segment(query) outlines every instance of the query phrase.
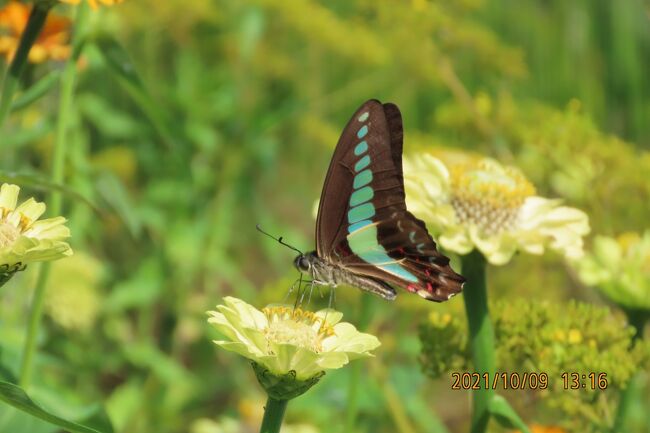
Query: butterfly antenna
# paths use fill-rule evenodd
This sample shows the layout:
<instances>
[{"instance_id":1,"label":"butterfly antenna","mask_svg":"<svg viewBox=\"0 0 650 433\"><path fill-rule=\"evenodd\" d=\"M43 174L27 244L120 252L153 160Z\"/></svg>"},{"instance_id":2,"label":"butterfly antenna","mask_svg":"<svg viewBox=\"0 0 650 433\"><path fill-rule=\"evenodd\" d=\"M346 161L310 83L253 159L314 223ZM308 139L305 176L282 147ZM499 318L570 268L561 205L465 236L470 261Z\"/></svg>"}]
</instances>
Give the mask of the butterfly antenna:
<instances>
[{"instance_id":1,"label":"butterfly antenna","mask_svg":"<svg viewBox=\"0 0 650 433\"><path fill-rule=\"evenodd\" d=\"M298 249L291 245L283 241L283 237L279 237L277 238L262 229L261 228L259 224L257 224L256 227L257 230L267 236L275 240L281 244L297 252L302 255L304 255L304 253Z\"/></svg>"}]
</instances>

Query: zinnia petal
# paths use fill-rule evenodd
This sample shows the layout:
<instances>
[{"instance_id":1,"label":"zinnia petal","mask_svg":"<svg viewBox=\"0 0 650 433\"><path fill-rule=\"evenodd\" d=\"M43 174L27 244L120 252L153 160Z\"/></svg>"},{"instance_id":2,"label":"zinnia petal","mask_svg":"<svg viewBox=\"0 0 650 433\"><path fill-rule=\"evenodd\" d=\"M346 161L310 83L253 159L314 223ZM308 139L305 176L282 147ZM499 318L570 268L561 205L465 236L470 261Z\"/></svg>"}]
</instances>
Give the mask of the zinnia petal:
<instances>
[{"instance_id":1,"label":"zinnia petal","mask_svg":"<svg viewBox=\"0 0 650 433\"><path fill-rule=\"evenodd\" d=\"M20 189L17 185L8 184L4 183L0 188L0 209L3 209L11 211L15 210Z\"/></svg>"}]
</instances>

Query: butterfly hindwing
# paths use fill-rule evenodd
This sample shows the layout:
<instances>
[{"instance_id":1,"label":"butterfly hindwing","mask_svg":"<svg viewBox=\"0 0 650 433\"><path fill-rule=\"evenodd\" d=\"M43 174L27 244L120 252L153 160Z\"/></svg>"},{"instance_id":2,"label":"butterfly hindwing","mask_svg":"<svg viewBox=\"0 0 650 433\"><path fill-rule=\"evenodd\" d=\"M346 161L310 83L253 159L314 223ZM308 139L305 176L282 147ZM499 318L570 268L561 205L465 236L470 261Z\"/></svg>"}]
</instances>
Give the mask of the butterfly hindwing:
<instances>
[{"instance_id":1,"label":"butterfly hindwing","mask_svg":"<svg viewBox=\"0 0 650 433\"><path fill-rule=\"evenodd\" d=\"M464 280L450 268L448 259L437 251L435 243L423 223L406 210L402 168L402 124L400 112L395 105L372 100L363 104L348 123L338 143L328 172L320 201L316 232L317 250L319 256L356 274L378 279L419 294L427 299L438 301L446 300L459 291Z\"/></svg>"}]
</instances>

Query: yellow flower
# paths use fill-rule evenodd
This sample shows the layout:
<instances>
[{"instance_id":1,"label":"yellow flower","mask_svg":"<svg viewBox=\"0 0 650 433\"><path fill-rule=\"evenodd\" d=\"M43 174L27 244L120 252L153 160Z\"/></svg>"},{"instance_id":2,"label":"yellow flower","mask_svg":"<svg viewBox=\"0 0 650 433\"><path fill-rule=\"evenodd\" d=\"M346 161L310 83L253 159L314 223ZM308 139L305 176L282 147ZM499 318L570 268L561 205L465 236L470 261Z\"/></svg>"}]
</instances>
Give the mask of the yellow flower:
<instances>
[{"instance_id":1,"label":"yellow flower","mask_svg":"<svg viewBox=\"0 0 650 433\"><path fill-rule=\"evenodd\" d=\"M568 258L579 258L583 252L583 238L589 231L588 216L580 210L560 205L560 201L536 196L534 187L515 167L504 167L494 160L466 155L461 157L456 154L447 163L427 153L404 159L404 169L407 204L411 211L427 222L433 232L438 234L438 240L444 248L464 255L477 248L493 266L506 264L518 250L533 254L543 254L546 248L558 251Z\"/></svg>"},{"instance_id":2,"label":"yellow flower","mask_svg":"<svg viewBox=\"0 0 650 433\"><path fill-rule=\"evenodd\" d=\"M583 339L582 334L579 330L575 329L570 329L568 335L568 339L569 343L573 344L577 344L581 343Z\"/></svg>"},{"instance_id":3,"label":"yellow flower","mask_svg":"<svg viewBox=\"0 0 650 433\"><path fill-rule=\"evenodd\" d=\"M353 359L372 356L370 351L381 345L375 336L358 332L354 326L345 322L340 322L342 313L329 309L311 312L285 305L271 305L260 311L239 299L231 297L225 297L225 305L216 306L218 311L209 311L209 322L229 340L214 341L217 345L248 358L274 375L280 376L295 372L296 380L306 380L321 375L324 370L340 368Z\"/></svg>"},{"instance_id":4,"label":"yellow flower","mask_svg":"<svg viewBox=\"0 0 650 433\"><path fill-rule=\"evenodd\" d=\"M582 258L573 263L582 282L587 285L596 287L613 302L628 308L650 310L650 230L646 230L642 236L636 233L625 233L616 238L601 236L596 236L591 250Z\"/></svg>"},{"instance_id":5,"label":"yellow flower","mask_svg":"<svg viewBox=\"0 0 650 433\"><path fill-rule=\"evenodd\" d=\"M0 265L14 265L18 263L26 264L31 262L55 260L72 254L71 247L63 240L70 236L70 231L64 224L66 220L61 216L38 221L38 219L45 211L46 205L31 198L16 207L20 189L18 186L4 183L0 188Z\"/></svg>"},{"instance_id":6,"label":"yellow flower","mask_svg":"<svg viewBox=\"0 0 650 433\"><path fill-rule=\"evenodd\" d=\"M97 9L100 5L100 4L106 6L112 6L116 4L122 3L124 0L88 0L88 2L93 9ZM83 0L59 0L60 2L74 5L78 5Z\"/></svg>"},{"instance_id":7,"label":"yellow flower","mask_svg":"<svg viewBox=\"0 0 650 433\"><path fill-rule=\"evenodd\" d=\"M58 262L52 265L49 282L49 286L45 299L45 310L55 323L67 330L72 331L87 332L91 330L95 323L101 307L101 299L98 290L103 271L101 262L92 256L82 252L78 253L69 259Z\"/></svg>"},{"instance_id":8,"label":"yellow flower","mask_svg":"<svg viewBox=\"0 0 650 433\"><path fill-rule=\"evenodd\" d=\"M28 60L32 63L39 63L49 60L64 60L69 57L71 49L68 43L70 38L70 20L64 17L54 15L50 12L43 28L32 47L28 55ZM11 61L17 48L21 36L26 26L30 11L30 7L17 1L9 1L0 11L0 55L4 55L7 61Z\"/></svg>"}]
</instances>

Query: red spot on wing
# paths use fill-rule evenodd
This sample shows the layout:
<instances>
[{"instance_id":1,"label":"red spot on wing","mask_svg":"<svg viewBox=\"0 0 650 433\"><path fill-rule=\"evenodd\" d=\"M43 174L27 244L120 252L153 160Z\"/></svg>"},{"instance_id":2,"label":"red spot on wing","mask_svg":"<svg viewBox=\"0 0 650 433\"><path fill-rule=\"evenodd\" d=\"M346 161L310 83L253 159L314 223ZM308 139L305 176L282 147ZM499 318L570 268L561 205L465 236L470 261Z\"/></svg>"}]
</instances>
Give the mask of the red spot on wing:
<instances>
[{"instance_id":1,"label":"red spot on wing","mask_svg":"<svg viewBox=\"0 0 650 433\"><path fill-rule=\"evenodd\" d=\"M416 285L412 284L410 284L407 286L407 290L412 293L416 292L418 290Z\"/></svg>"},{"instance_id":2,"label":"red spot on wing","mask_svg":"<svg viewBox=\"0 0 650 433\"><path fill-rule=\"evenodd\" d=\"M427 282L427 291L432 292L433 290L432 286L430 282Z\"/></svg>"}]
</instances>

